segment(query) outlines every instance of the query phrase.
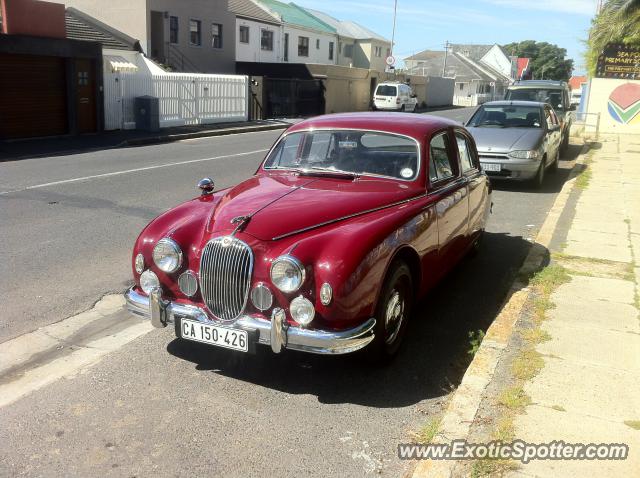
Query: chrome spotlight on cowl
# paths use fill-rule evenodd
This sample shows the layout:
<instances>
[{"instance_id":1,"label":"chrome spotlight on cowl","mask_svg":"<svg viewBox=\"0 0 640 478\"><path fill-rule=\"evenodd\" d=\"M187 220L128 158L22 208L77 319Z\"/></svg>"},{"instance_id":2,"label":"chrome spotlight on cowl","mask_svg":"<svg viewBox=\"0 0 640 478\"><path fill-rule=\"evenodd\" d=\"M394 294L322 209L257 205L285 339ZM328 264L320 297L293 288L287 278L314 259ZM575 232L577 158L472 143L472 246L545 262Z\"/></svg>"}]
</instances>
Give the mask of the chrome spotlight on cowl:
<instances>
[{"instance_id":1,"label":"chrome spotlight on cowl","mask_svg":"<svg viewBox=\"0 0 640 478\"><path fill-rule=\"evenodd\" d=\"M206 177L202 179L201 179L198 184L198 188L202 191L201 194L204 195L209 195L213 193L214 189L214 182L211 178L207 177Z\"/></svg>"}]
</instances>

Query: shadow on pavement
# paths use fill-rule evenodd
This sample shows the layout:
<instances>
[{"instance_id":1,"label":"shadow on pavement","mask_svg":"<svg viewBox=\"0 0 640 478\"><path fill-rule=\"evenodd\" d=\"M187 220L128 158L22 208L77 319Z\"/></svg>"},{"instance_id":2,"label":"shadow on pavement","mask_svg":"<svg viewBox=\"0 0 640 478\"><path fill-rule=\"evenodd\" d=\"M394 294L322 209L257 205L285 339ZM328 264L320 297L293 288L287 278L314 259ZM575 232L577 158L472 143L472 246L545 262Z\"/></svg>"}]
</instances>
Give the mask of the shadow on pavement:
<instances>
[{"instance_id":1,"label":"shadow on pavement","mask_svg":"<svg viewBox=\"0 0 640 478\"><path fill-rule=\"evenodd\" d=\"M359 355L330 357L311 355L289 351L279 355L272 354L268 347L260 346L256 355L247 355L223 350L177 339L167 345L168 352L179 358L196 364L196 370L214 372L228 377L291 394L309 394L317 396L320 403L351 403L383 408L408 406L427 399L445 396L458 385L472 357L469 353L469 332L487 329L498 313L515 275L532 244L523 239L504 234L486 233L481 253L474 258L465 260L416 306L401 352L391 364L383 368L370 367Z\"/></svg>"}]
</instances>

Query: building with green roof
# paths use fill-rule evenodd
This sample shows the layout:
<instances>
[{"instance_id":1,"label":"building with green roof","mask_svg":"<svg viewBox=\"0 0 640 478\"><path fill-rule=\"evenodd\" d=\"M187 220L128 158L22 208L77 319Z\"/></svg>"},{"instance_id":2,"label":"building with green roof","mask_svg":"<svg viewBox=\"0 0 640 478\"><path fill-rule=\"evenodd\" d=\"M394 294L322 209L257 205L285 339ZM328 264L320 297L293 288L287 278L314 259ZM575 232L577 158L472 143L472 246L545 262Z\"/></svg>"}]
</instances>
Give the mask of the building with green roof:
<instances>
[{"instance_id":1,"label":"building with green roof","mask_svg":"<svg viewBox=\"0 0 640 478\"><path fill-rule=\"evenodd\" d=\"M338 36L336 28L311 14L301 7L293 3L286 3L275 0L253 0L266 10L280 19L283 26L283 61L293 63L335 64L337 57Z\"/></svg>"}]
</instances>

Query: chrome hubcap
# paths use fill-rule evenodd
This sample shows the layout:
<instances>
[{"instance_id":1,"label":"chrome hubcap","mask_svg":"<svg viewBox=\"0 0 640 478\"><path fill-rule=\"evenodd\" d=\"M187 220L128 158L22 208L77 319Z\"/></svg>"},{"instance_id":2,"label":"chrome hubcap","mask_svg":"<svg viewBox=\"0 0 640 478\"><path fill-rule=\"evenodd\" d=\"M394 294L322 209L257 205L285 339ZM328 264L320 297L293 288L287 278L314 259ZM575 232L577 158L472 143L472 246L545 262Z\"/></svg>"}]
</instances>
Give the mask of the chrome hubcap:
<instances>
[{"instance_id":1,"label":"chrome hubcap","mask_svg":"<svg viewBox=\"0 0 640 478\"><path fill-rule=\"evenodd\" d=\"M405 303L401 295L397 290L393 290L386 307L385 319L386 343L391 344L396 338L400 330L404 316Z\"/></svg>"}]
</instances>

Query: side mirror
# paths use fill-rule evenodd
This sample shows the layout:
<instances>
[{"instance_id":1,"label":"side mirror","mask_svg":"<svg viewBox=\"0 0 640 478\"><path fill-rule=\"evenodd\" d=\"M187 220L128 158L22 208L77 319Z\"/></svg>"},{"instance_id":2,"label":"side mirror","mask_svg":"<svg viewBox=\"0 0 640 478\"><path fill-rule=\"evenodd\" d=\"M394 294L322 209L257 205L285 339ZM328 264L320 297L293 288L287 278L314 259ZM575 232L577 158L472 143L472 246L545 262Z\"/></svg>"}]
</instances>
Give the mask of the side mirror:
<instances>
[{"instance_id":1,"label":"side mirror","mask_svg":"<svg viewBox=\"0 0 640 478\"><path fill-rule=\"evenodd\" d=\"M214 182L211 178L207 177L205 177L198 182L198 187L201 191L201 195L204 196L212 194L214 190Z\"/></svg>"}]
</instances>

